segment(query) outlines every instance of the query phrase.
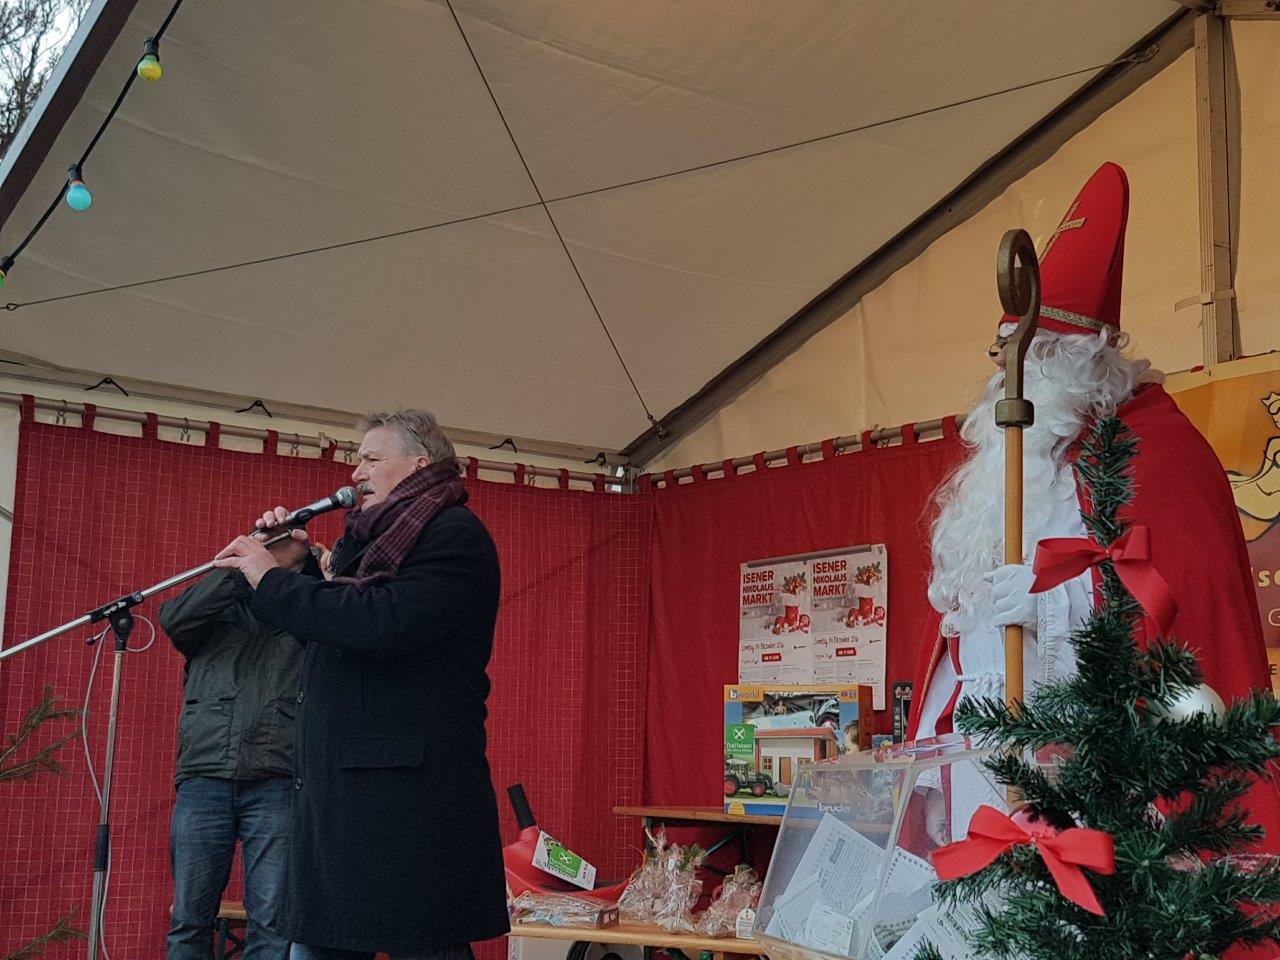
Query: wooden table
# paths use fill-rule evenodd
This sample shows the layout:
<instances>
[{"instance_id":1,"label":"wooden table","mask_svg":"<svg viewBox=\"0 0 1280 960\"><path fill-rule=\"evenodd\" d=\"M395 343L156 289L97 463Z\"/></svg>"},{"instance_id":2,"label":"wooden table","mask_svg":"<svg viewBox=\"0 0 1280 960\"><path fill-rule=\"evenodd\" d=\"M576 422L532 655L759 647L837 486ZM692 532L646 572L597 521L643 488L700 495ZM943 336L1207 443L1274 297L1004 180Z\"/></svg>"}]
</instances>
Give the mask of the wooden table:
<instances>
[{"instance_id":1,"label":"wooden table","mask_svg":"<svg viewBox=\"0 0 1280 960\"><path fill-rule=\"evenodd\" d=\"M717 824L730 826L726 834L706 849L707 857L736 841L739 846L739 862L751 863L749 827L756 825L778 826L782 818L773 816L725 813L721 807L697 806L614 806L613 813L619 816L633 816L642 817L647 830L661 823L702 824ZM721 876L727 876L728 872L717 867L704 864L704 869Z\"/></svg>"},{"instance_id":2,"label":"wooden table","mask_svg":"<svg viewBox=\"0 0 1280 960\"><path fill-rule=\"evenodd\" d=\"M613 813L619 816L635 816L644 818L648 827L659 821L688 822L711 822L737 824L757 824L778 826L782 820L782 816L776 816L724 813L721 807L701 806L614 806Z\"/></svg>"},{"instance_id":3,"label":"wooden table","mask_svg":"<svg viewBox=\"0 0 1280 960\"><path fill-rule=\"evenodd\" d=\"M624 921L616 925L602 928L537 924L514 924L509 936L610 944L628 944L651 948L669 948L681 950L694 959L700 951L711 951L714 960L724 960L725 955L764 955L760 944L752 939L739 939L734 937L714 938L694 934L668 933L655 925Z\"/></svg>"}]
</instances>

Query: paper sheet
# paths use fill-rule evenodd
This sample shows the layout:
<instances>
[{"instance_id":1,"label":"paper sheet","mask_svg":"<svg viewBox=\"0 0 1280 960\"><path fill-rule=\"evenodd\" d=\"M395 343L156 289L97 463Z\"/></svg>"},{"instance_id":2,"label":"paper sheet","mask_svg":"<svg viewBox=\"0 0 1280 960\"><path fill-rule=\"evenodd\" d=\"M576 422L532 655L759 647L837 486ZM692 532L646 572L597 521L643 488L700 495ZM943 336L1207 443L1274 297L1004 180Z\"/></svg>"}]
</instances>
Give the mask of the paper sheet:
<instances>
[{"instance_id":1,"label":"paper sheet","mask_svg":"<svg viewBox=\"0 0 1280 960\"><path fill-rule=\"evenodd\" d=\"M831 814L825 814L795 870L792 885L806 882L805 878L817 879L823 901L844 915L850 915L854 905L873 889L877 878L877 868L885 854L881 848Z\"/></svg>"}]
</instances>

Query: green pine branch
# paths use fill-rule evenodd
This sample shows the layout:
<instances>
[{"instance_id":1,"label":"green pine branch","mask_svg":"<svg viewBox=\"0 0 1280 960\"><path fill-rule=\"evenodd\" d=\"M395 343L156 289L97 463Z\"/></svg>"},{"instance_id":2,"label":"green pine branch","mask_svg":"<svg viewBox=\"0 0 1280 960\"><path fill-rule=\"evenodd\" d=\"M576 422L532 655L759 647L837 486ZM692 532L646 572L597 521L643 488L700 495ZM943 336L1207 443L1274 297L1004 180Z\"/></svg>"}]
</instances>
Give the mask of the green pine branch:
<instances>
[{"instance_id":1,"label":"green pine branch","mask_svg":"<svg viewBox=\"0 0 1280 960\"><path fill-rule=\"evenodd\" d=\"M27 713L16 732L5 737L5 745L0 751L0 780L28 779L41 772L49 772L58 775L65 775L66 771L56 757L58 750L77 736L80 731L81 712L78 708L59 707L51 687L46 685L40 702ZM44 724L70 718L78 721L74 729L23 758L18 756Z\"/></svg>"},{"instance_id":2,"label":"green pine branch","mask_svg":"<svg viewBox=\"0 0 1280 960\"><path fill-rule=\"evenodd\" d=\"M28 960L45 955L45 947L58 943L79 939L87 939L87 933L72 925L77 912L73 910L59 918L52 929L15 951L6 955L2 960Z\"/></svg>"},{"instance_id":3,"label":"green pine branch","mask_svg":"<svg viewBox=\"0 0 1280 960\"><path fill-rule=\"evenodd\" d=\"M66 769L57 758L57 751L80 734L83 717L81 709L60 706L50 686L46 685L39 703L28 712L14 733L5 736L0 751L0 780L27 780L42 772L65 776ZM77 911L73 909L56 921L53 928L6 956L2 960L30 960L44 955L46 946L71 940L86 938L86 933L73 925ZM33 739L46 724L75 719L74 728L42 746L34 747Z\"/></svg>"}]
</instances>

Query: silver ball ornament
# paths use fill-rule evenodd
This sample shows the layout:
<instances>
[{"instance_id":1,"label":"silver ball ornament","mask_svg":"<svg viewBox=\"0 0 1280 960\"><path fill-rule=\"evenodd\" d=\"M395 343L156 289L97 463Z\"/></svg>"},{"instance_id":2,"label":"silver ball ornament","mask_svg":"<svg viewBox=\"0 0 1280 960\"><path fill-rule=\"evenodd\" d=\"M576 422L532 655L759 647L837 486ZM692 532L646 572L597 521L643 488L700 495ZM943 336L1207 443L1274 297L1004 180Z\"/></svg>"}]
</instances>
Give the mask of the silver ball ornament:
<instances>
[{"instance_id":1,"label":"silver ball ornament","mask_svg":"<svg viewBox=\"0 0 1280 960\"><path fill-rule=\"evenodd\" d=\"M1198 714L1204 714L1219 718L1226 712L1226 705L1222 699L1209 685L1202 683L1196 687L1185 689L1177 698L1165 705L1153 705L1153 713L1158 717L1175 721L1187 720Z\"/></svg>"}]
</instances>

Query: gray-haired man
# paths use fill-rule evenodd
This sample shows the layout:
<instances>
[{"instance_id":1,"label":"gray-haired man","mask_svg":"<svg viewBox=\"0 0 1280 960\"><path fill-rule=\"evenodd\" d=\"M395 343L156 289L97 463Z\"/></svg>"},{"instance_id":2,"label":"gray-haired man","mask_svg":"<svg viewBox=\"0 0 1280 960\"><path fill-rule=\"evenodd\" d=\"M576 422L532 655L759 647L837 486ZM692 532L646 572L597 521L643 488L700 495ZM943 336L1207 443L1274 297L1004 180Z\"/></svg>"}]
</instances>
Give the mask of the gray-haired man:
<instances>
[{"instance_id":1,"label":"gray-haired man","mask_svg":"<svg viewBox=\"0 0 1280 960\"><path fill-rule=\"evenodd\" d=\"M430 413L402 410L366 417L359 461L352 478L362 496L331 556L333 579L324 579L300 532L268 551L254 538L238 538L219 555L221 565L240 569L254 589L254 615L306 642L298 717L294 825L283 929L293 940L293 960L370 960L379 951L395 959L470 960L470 942L498 936L508 929L497 812L485 751L487 673L500 592L497 552L486 528L468 509L454 449ZM263 517L261 527L275 527L286 515L281 507Z\"/></svg>"}]
</instances>

